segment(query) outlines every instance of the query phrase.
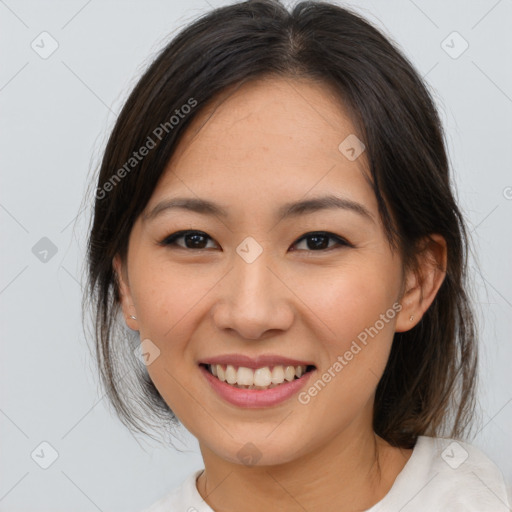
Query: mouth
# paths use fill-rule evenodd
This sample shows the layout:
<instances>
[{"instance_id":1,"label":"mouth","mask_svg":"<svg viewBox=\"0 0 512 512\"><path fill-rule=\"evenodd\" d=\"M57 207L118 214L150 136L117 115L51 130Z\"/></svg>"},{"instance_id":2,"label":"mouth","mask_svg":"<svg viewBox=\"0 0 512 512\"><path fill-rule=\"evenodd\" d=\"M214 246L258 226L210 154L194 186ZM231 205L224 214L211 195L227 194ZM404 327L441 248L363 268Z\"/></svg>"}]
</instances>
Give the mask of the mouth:
<instances>
[{"instance_id":1,"label":"mouth","mask_svg":"<svg viewBox=\"0 0 512 512\"><path fill-rule=\"evenodd\" d=\"M203 368L212 376L219 381L229 385L234 388L249 390L267 390L279 387L300 379L317 368L313 365L282 365L264 366L257 368L250 368L242 366L238 366L222 364L214 364L200 363L199 366Z\"/></svg>"}]
</instances>

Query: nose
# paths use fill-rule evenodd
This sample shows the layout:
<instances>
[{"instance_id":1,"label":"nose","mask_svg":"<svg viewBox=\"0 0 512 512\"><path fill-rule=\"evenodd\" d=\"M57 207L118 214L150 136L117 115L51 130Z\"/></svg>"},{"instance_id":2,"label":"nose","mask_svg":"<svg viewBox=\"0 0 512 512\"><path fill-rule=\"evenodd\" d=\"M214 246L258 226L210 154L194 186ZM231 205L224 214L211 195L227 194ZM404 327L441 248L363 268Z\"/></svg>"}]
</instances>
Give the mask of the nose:
<instances>
[{"instance_id":1,"label":"nose","mask_svg":"<svg viewBox=\"0 0 512 512\"><path fill-rule=\"evenodd\" d=\"M292 303L293 294L286 282L265 255L265 251L253 262L249 263L239 256L235 255L232 269L221 283L217 291L218 295L212 314L217 329L233 331L241 338L254 340L273 336L290 328L294 318Z\"/></svg>"}]
</instances>

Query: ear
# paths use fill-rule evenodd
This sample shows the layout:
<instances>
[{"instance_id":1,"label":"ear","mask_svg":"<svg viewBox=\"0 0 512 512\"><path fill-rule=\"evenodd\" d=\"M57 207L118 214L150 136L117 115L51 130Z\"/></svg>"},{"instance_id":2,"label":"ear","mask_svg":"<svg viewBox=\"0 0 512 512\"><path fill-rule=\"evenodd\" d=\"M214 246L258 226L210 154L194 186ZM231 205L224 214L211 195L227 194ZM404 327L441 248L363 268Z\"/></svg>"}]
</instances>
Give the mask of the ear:
<instances>
[{"instance_id":1,"label":"ear","mask_svg":"<svg viewBox=\"0 0 512 512\"><path fill-rule=\"evenodd\" d=\"M123 263L118 253L113 259L113 268L116 275L116 279L118 284L121 304L122 309L126 324L131 329L137 331L139 330L138 324L138 320L131 318L131 314L137 318L137 315L130 290L126 268L125 264Z\"/></svg>"},{"instance_id":2,"label":"ear","mask_svg":"<svg viewBox=\"0 0 512 512\"><path fill-rule=\"evenodd\" d=\"M406 332L418 323L433 301L446 275L447 255L447 245L445 240L440 234L432 234L420 241L421 246L418 256L418 265L416 269L411 269L406 276L405 290L401 299L402 309L398 314L395 326L395 332Z\"/></svg>"}]
</instances>

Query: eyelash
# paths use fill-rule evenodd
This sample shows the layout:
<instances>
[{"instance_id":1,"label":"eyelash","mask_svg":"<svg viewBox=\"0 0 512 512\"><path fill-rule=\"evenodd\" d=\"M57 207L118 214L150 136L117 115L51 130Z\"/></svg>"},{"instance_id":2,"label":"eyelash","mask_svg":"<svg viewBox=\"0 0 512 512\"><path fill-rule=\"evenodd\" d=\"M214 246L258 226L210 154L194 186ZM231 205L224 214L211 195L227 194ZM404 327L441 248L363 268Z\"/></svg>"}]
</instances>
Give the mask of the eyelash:
<instances>
[{"instance_id":1,"label":"eyelash","mask_svg":"<svg viewBox=\"0 0 512 512\"><path fill-rule=\"evenodd\" d=\"M338 247L336 246L318 250L306 249L309 252L323 252L338 248L346 247L355 247L346 240L332 233L324 231L313 231L305 234L296 241L293 245L295 245L305 239L315 236L325 237L336 241ZM174 233L168 236L159 243L159 245L166 246L176 246L182 249L188 250L203 251L208 249L203 248L197 249L185 247L176 244L176 240L184 237L189 234L197 234L212 240L214 240L204 232L195 230L183 230Z\"/></svg>"}]
</instances>

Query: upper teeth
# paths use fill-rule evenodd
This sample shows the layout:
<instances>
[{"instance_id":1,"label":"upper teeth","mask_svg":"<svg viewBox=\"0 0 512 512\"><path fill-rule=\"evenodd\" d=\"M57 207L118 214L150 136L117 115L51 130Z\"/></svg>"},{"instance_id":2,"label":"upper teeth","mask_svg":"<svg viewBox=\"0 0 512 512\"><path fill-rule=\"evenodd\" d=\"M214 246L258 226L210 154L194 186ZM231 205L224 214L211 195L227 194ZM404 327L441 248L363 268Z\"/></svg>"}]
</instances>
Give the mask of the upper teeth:
<instances>
[{"instance_id":1,"label":"upper teeth","mask_svg":"<svg viewBox=\"0 0 512 512\"><path fill-rule=\"evenodd\" d=\"M281 384L285 381L292 381L296 377L300 377L306 372L306 366L275 366L271 368L267 366L255 370L245 367L239 367L237 368L232 365L224 365L215 364L208 365L209 371L220 380L232 384L237 384L243 386L247 386L266 387Z\"/></svg>"}]
</instances>

